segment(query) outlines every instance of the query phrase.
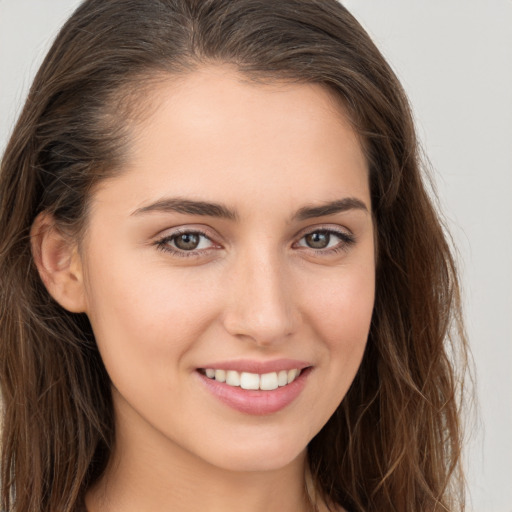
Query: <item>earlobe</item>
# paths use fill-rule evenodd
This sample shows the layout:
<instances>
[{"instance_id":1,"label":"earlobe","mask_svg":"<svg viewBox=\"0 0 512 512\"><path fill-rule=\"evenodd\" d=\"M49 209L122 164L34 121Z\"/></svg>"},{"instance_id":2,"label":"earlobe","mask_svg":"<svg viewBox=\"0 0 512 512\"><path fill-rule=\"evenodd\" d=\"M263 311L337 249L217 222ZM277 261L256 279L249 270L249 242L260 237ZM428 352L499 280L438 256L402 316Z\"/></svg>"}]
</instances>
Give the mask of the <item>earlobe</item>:
<instances>
[{"instance_id":1,"label":"earlobe","mask_svg":"<svg viewBox=\"0 0 512 512\"><path fill-rule=\"evenodd\" d=\"M82 264L76 241L72 240L59 229L52 215L42 211L36 218L32 226L30 234L32 255L40 276L50 295L63 307L70 312L79 313L84 312L86 308L83 280Z\"/></svg>"}]
</instances>

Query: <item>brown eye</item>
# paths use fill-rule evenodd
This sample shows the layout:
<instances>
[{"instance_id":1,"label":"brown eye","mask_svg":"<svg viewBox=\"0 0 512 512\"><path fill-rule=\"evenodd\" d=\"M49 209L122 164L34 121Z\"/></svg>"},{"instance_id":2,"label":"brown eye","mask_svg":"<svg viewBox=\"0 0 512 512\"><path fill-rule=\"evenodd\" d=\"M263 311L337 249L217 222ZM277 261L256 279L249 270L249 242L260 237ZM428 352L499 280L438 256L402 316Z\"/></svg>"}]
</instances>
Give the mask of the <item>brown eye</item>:
<instances>
[{"instance_id":1,"label":"brown eye","mask_svg":"<svg viewBox=\"0 0 512 512\"><path fill-rule=\"evenodd\" d=\"M187 231L183 230L162 238L156 241L155 244L159 250L170 253L174 256L180 257L191 256L199 257L207 255L205 254L213 249L219 249L220 247L214 243L210 237L199 231Z\"/></svg>"},{"instance_id":2,"label":"brown eye","mask_svg":"<svg viewBox=\"0 0 512 512\"><path fill-rule=\"evenodd\" d=\"M302 236L302 238L297 242L296 246L311 249L327 255L340 250L348 250L349 247L355 243L355 236L342 230L318 229Z\"/></svg>"},{"instance_id":3,"label":"brown eye","mask_svg":"<svg viewBox=\"0 0 512 512\"><path fill-rule=\"evenodd\" d=\"M194 233L183 233L172 238L174 244L179 250L189 251L197 249L200 243L201 239L201 235Z\"/></svg>"},{"instance_id":4,"label":"brown eye","mask_svg":"<svg viewBox=\"0 0 512 512\"><path fill-rule=\"evenodd\" d=\"M329 232L323 231L316 231L305 236L304 239L307 246L314 249L323 249L329 246L331 235Z\"/></svg>"}]
</instances>

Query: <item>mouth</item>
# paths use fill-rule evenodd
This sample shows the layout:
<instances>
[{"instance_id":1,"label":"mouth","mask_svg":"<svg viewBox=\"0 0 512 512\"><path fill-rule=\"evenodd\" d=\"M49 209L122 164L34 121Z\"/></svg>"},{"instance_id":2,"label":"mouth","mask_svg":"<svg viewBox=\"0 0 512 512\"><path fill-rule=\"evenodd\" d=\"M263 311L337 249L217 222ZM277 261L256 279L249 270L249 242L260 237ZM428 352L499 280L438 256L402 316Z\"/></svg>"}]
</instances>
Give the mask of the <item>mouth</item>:
<instances>
[{"instance_id":1,"label":"mouth","mask_svg":"<svg viewBox=\"0 0 512 512\"><path fill-rule=\"evenodd\" d=\"M235 370L231 370L207 368L206 369L200 368L198 372L210 379L220 382L232 387L237 387L247 390L254 390L271 391L288 385L295 381L300 375L303 369L299 368L295 368L287 370L283 370L260 374L248 372L240 372Z\"/></svg>"},{"instance_id":2,"label":"mouth","mask_svg":"<svg viewBox=\"0 0 512 512\"><path fill-rule=\"evenodd\" d=\"M267 415L276 413L288 407L299 397L306 385L309 376L313 370L313 366L297 362L284 364L274 363L262 365L258 364L243 364L235 363L216 364L211 367L197 368L196 373L208 392L229 407L243 413L251 415Z\"/></svg>"}]
</instances>

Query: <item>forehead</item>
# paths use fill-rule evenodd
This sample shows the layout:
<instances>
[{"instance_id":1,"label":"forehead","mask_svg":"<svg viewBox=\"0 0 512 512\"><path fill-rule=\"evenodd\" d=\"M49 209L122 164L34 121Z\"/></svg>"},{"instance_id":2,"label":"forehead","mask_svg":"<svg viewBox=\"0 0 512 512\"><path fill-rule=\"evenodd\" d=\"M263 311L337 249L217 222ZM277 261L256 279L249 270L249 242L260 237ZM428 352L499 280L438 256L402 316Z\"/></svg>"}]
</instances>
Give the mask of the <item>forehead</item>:
<instances>
[{"instance_id":1,"label":"forehead","mask_svg":"<svg viewBox=\"0 0 512 512\"><path fill-rule=\"evenodd\" d=\"M315 135L315 128L327 128L326 123L341 126L354 137L358 138L351 124L348 113L339 95L329 86L316 83L272 79L252 78L240 73L230 65L225 64L201 67L190 73L176 76L163 76L150 81L142 91L142 113L134 127L136 135L148 135L151 127L160 122L165 122L168 128L172 119L185 132L187 128L200 129L198 135L210 126L214 129L221 128L220 122L224 121L222 127L236 129L242 135L250 135L249 129L253 127L253 136L272 125L278 128L294 123L294 136L300 129L306 137Z\"/></svg>"},{"instance_id":2,"label":"forehead","mask_svg":"<svg viewBox=\"0 0 512 512\"><path fill-rule=\"evenodd\" d=\"M144 194L154 199L158 195L201 196L201 200L218 200L219 193L226 202L259 197L261 206L264 198L280 195L283 202L305 200L297 196L308 194L310 202L323 202L349 195L368 200L368 169L358 136L354 131L341 101L328 88L318 84L285 82L259 83L248 79L227 66L212 66L199 69L187 75L158 82L149 92L145 102L151 106L144 118L131 126L131 143L121 178L129 181L141 202Z\"/></svg>"}]
</instances>

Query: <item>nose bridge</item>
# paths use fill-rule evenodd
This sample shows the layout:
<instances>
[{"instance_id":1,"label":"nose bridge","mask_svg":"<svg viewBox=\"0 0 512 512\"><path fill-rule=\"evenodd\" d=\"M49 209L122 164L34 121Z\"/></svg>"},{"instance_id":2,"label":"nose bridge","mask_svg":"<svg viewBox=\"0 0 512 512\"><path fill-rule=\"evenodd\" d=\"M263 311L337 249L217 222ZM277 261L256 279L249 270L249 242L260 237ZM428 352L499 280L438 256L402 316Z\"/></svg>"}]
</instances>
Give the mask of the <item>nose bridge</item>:
<instances>
[{"instance_id":1,"label":"nose bridge","mask_svg":"<svg viewBox=\"0 0 512 512\"><path fill-rule=\"evenodd\" d=\"M264 247L260 245L256 248L246 250L241 253L237 259L230 283L230 301L225 317L225 327L233 335L250 338L259 345L266 345L276 343L283 340L294 332L297 316L294 306L291 290L290 273L284 258L280 256L279 251L273 250L268 245Z\"/></svg>"}]
</instances>

